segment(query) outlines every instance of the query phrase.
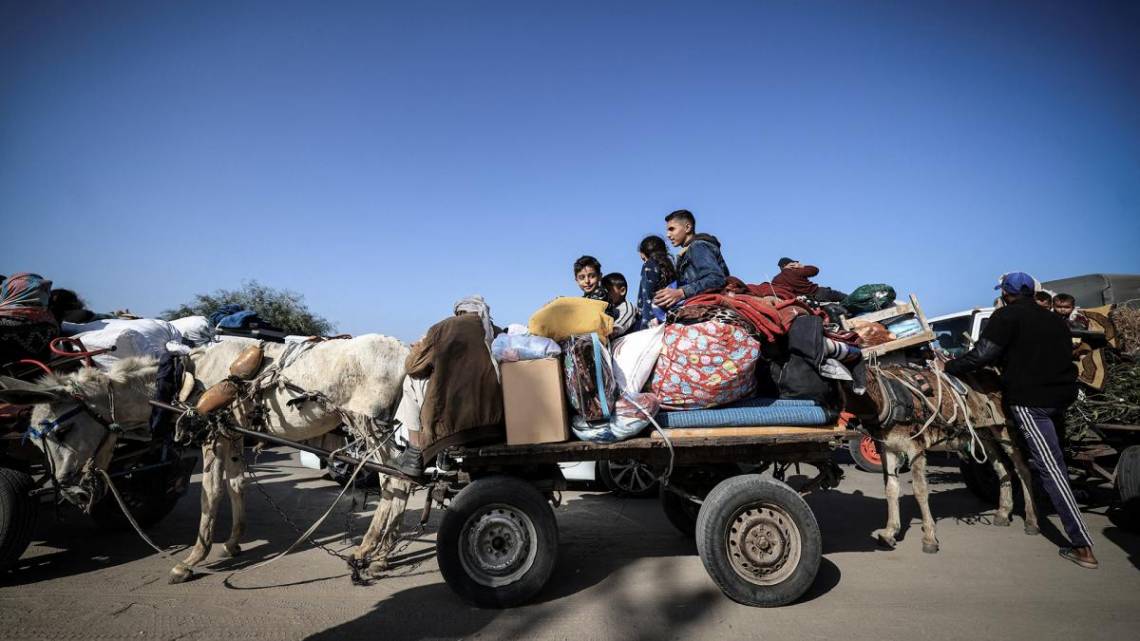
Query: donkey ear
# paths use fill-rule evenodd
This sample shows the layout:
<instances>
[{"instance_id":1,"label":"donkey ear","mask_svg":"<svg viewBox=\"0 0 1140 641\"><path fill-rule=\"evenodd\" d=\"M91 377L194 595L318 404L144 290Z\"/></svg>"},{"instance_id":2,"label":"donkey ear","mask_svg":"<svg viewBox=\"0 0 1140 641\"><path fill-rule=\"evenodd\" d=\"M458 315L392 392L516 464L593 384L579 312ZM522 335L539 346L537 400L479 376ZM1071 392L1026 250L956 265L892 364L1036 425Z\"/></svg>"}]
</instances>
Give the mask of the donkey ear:
<instances>
[{"instance_id":1,"label":"donkey ear","mask_svg":"<svg viewBox=\"0 0 1140 641\"><path fill-rule=\"evenodd\" d=\"M22 405L29 405L66 399L67 394L65 389L58 387L42 385L0 375L0 402Z\"/></svg>"}]
</instances>

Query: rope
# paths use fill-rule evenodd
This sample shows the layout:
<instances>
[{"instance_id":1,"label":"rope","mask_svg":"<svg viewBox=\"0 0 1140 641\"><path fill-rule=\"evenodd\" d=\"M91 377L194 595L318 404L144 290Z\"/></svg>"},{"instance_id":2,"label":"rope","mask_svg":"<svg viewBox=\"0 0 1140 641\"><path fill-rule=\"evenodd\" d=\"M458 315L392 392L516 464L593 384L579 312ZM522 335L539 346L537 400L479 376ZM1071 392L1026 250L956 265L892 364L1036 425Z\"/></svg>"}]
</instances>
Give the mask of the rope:
<instances>
[{"instance_id":1,"label":"rope","mask_svg":"<svg viewBox=\"0 0 1140 641\"><path fill-rule=\"evenodd\" d=\"M309 538L319 528L332 512L347 490L351 488L356 477L367 461L374 457L379 447L370 451L365 458L362 458L345 485L329 507L305 532L286 549L271 558L253 565L229 573L227 581L234 576L266 566L289 554L303 541ZM123 513L132 527L144 542L148 544L159 556L178 565L183 563L153 542L141 527L133 516L107 472L100 468L96 468L95 472L102 476ZM215 570L199 567L190 567L189 571L207 574L227 574L225 570Z\"/></svg>"},{"instance_id":2,"label":"rope","mask_svg":"<svg viewBox=\"0 0 1140 641\"><path fill-rule=\"evenodd\" d=\"M647 418L664 441L668 449L670 457L668 465L665 472L658 478L663 488L668 486L668 481L674 468L675 456L675 451L670 438L665 431L654 418L652 414L641 405L632 395L627 393L623 396L639 411Z\"/></svg>"},{"instance_id":3,"label":"rope","mask_svg":"<svg viewBox=\"0 0 1140 641\"><path fill-rule=\"evenodd\" d=\"M144 542L148 545L161 557L176 564L180 564L182 562L153 542L150 538L142 529L134 518L118 490L105 470L96 467L95 472L103 478L123 513L132 527ZM208 574L223 574L223 571L212 570L205 568L196 568L193 570Z\"/></svg>"}]
</instances>

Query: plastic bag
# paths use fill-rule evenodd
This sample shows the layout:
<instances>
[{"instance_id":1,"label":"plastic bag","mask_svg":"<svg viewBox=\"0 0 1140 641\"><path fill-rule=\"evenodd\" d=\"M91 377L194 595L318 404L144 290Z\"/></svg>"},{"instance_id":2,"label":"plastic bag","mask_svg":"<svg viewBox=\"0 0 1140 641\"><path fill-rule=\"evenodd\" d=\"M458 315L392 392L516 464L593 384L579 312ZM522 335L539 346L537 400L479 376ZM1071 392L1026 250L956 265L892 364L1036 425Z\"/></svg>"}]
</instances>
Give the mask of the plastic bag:
<instances>
[{"instance_id":1,"label":"plastic bag","mask_svg":"<svg viewBox=\"0 0 1140 641\"><path fill-rule=\"evenodd\" d=\"M571 407L587 421L608 419L612 416L617 398L617 386L614 377L610 353L596 332L572 337L564 344L564 366L566 387Z\"/></svg>"},{"instance_id":2,"label":"plastic bag","mask_svg":"<svg viewBox=\"0 0 1140 641\"><path fill-rule=\"evenodd\" d=\"M900 339L919 334L923 331L921 324L918 319L905 319L890 323L886 327L896 338Z\"/></svg>"},{"instance_id":3,"label":"plastic bag","mask_svg":"<svg viewBox=\"0 0 1140 641\"><path fill-rule=\"evenodd\" d=\"M527 334L521 335L499 334L492 343L492 355L498 362L511 362L540 359L560 356L561 348L551 339L544 337Z\"/></svg>"},{"instance_id":4,"label":"plastic bag","mask_svg":"<svg viewBox=\"0 0 1140 641\"><path fill-rule=\"evenodd\" d=\"M855 314L873 312L889 307L895 301L896 293L892 285L881 284L866 284L857 288L845 298L842 304L849 312Z\"/></svg>"},{"instance_id":5,"label":"plastic bag","mask_svg":"<svg viewBox=\"0 0 1140 641\"><path fill-rule=\"evenodd\" d=\"M616 403L615 413L609 420L597 421L588 421L577 415L572 419L572 430L579 439L596 442L614 442L631 438L641 433L650 424L649 417L655 416L659 408L659 401L655 395L648 393L631 394L632 400L624 396Z\"/></svg>"},{"instance_id":6,"label":"plastic bag","mask_svg":"<svg viewBox=\"0 0 1140 641\"><path fill-rule=\"evenodd\" d=\"M665 325L659 326L625 335L614 342L612 348L614 364L614 372L618 387L624 394L637 394L643 389L652 375L663 344Z\"/></svg>"}]
</instances>

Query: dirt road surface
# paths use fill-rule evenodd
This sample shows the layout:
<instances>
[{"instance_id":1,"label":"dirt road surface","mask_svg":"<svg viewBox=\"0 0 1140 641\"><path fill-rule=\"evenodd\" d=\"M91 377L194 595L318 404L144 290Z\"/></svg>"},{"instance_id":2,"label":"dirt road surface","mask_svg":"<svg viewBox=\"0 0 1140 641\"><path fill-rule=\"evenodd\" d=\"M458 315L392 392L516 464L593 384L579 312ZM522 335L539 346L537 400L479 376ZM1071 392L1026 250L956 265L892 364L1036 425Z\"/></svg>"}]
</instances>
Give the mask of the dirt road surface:
<instances>
[{"instance_id":1,"label":"dirt road surface","mask_svg":"<svg viewBox=\"0 0 1140 641\"><path fill-rule=\"evenodd\" d=\"M954 466L934 466L930 473L942 552L922 554L917 509L905 483L904 522L913 519L896 551L879 550L868 535L885 520L881 478L844 466L847 477L838 489L809 496L824 536L824 559L815 585L801 602L779 609L748 609L724 598L706 575L693 543L671 528L654 500L619 499L600 492L569 492L557 513L561 536L560 557L553 579L534 604L505 611L469 608L450 592L436 569L433 543L440 516L398 556L399 567L369 587L352 586L342 561L310 546L265 568L231 577L207 575L182 585L167 585L168 561L154 555L131 532L108 535L79 514L43 509L35 541L15 571L0 577L0 639L159 639L374 640L475 638L490 639L877 639L1135 639L1140 629L1140 538L1117 527L1100 510L1086 514L1103 567L1085 571L1057 557L1057 518L1041 537L1023 535L1020 518L1006 528L990 525L990 511L963 487ZM340 488L316 471L300 467L295 454L282 450L265 452L257 469L267 492L296 523L307 526L328 506ZM248 488L249 524L242 557L221 561L219 543L212 552L212 568L237 570L286 548L297 536L254 487ZM197 524L198 477L174 513L150 532L161 545L190 544ZM317 534L318 540L345 551L345 526L358 539L369 517L346 498ZM227 507L218 528L219 542L228 530ZM419 519L417 508L404 515L409 528Z\"/></svg>"}]
</instances>

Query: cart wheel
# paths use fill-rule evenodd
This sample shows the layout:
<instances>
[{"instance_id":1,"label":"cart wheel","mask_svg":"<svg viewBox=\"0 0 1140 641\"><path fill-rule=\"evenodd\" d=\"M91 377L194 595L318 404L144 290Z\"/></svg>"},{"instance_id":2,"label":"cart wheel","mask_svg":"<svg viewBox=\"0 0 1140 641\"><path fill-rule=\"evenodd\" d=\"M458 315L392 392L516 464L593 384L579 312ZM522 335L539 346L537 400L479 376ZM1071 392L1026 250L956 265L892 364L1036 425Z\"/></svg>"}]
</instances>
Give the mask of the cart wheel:
<instances>
[{"instance_id":1,"label":"cart wheel","mask_svg":"<svg viewBox=\"0 0 1140 641\"><path fill-rule=\"evenodd\" d=\"M860 469L867 472L878 473L882 472L882 461L873 438L864 434L857 440L852 439L848 441L848 448L855 465Z\"/></svg>"},{"instance_id":2,"label":"cart wheel","mask_svg":"<svg viewBox=\"0 0 1140 641\"><path fill-rule=\"evenodd\" d=\"M174 459L170 465L130 473L114 478L115 485L132 515L141 527L148 528L157 524L173 510L179 499L188 491L191 475L198 459L192 457ZM91 509L90 516L100 528L110 531L127 531L132 527L116 500L108 491ZM161 462L161 452L157 450L151 454L140 459L137 465L142 466Z\"/></svg>"},{"instance_id":3,"label":"cart wheel","mask_svg":"<svg viewBox=\"0 0 1140 641\"><path fill-rule=\"evenodd\" d=\"M658 493L659 483L658 474L649 464L633 459L614 459L599 461L597 465L599 478L608 490L615 495L639 498L651 497Z\"/></svg>"},{"instance_id":4,"label":"cart wheel","mask_svg":"<svg viewBox=\"0 0 1140 641\"><path fill-rule=\"evenodd\" d=\"M1124 449L1119 458L1116 470L1116 483L1121 502L1121 512L1123 516L1122 525L1133 531L1140 530L1140 445L1133 445Z\"/></svg>"},{"instance_id":5,"label":"cart wheel","mask_svg":"<svg viewBox=\"0 0 1140 641\"><path fill-rule=\"evenodd\" d=\"M822 542L818 524L810 508L798 493L785 484L771 478L750 474L730 478L718 484L706 498L699 512L696 539L698 551L707 571L726 596L739 603L752 606L770 607L790 604L804 594L814 581L821 559Z\"/></svg>"},{"instance_id":6,"label":"cart wheel","mask_svg":"<svg viewBox=\"0 0 1140 641\"><path fill-rule=\"evenodd\" d=\"M688 538L695 538L696 528L700 505L671 491L667 488L660 487L660 499L665 516L678 531Z\"/></svg>"},{"instance_id":7,"label":"cart wheel","mask_svg":"<svg viewBox=\"0 0 1140 641\"><path fill-rule=\"evenodd\" d=\"M0 571L6 570L17 562L30 543L37 517L38 503L28 492L34 487L34 480L26 473L6 468L0 468Z\"/></svg>"},{"instance_id":8,"label":"cart wheel","mask_svg":"<svg viewBox=\"0 0 1140 641\"><path fill-rule=\"evenodd\" d=\"M558 544L557 526L553 511L546 499L529 483L510 476L494 476L477 480L458 493L445 513L437 536L437 557L441 573L448 584L462 599L476 606L504 608L522 604L536 595L548 581L557 560Z\"/></svg>"}]
</instances>

